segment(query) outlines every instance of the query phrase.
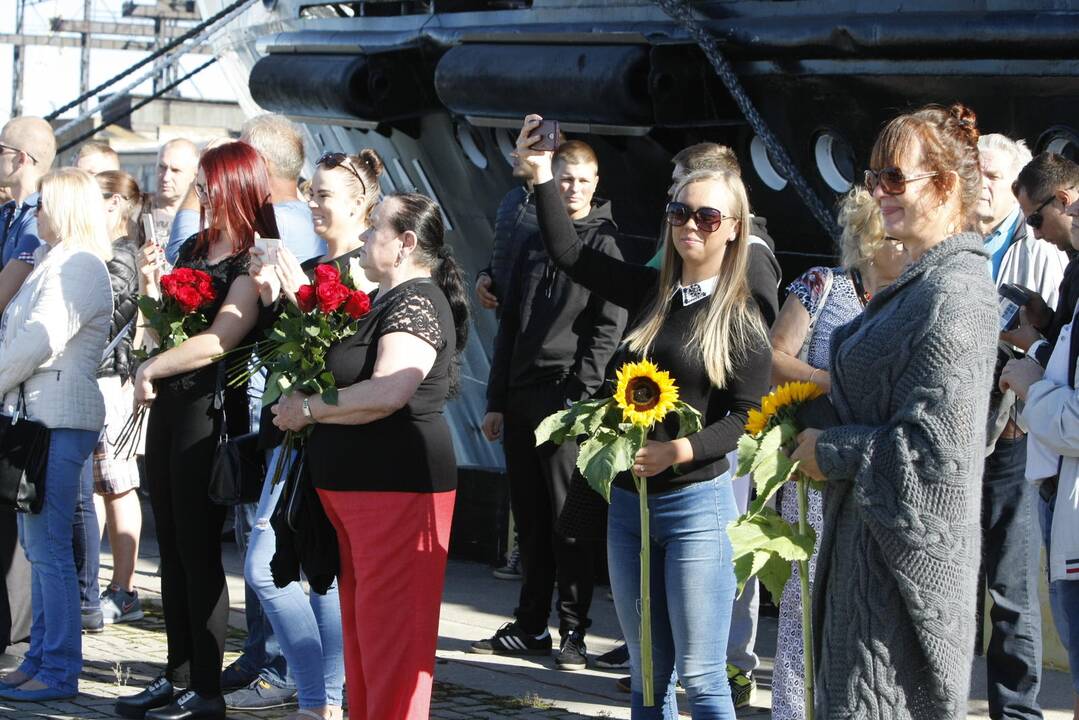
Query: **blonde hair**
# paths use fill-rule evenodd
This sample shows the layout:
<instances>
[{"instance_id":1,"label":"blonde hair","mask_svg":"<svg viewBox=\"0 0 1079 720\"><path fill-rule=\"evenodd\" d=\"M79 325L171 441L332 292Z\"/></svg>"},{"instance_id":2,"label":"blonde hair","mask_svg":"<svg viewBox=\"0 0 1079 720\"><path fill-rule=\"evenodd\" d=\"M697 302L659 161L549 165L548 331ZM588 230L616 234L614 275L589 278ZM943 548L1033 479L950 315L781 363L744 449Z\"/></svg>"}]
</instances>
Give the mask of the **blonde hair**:
<instances>
[{"instance_id":1,"label":"blonde hair","mask_svg":"<svg viewBox=\"0 0 1079 720\"><path fill-rule=\"evenodd\" d=\"M749 223L750 209L744 186L739 176L729 172L699 171L690 174L678 184L672 196L676 198L688 185L700 182L712 182L722 184L734 200L733 214L739 220L735 239L727 245L719 273L719 281L708 301L708 311L697 315L693 328L691 342L699 354L713 385L718 388L725 388L735 365L745 358L752 345L769 343L768 335L758 309L752 298L747 277L749 246ZM682 260L675 249L670 224L665 224L662 241L664 248L657 295L651 308L638 326L624 340L630 350L646 358L670 312L671 301L681 277Z\"/></svg>"},{"instance_id":2,"label":"blonde hair","mask_svg":"<svg viewBox=\"0 0 1079 720\"><path fill-rule=\"evenodd\" d=\"M106 225L106 214L101 189L93 177L83 170L68 167L49 172L42 178L40 192L49 225L52 232L65 247L91 252L105 261L112 260L112 245Z\"/></svg>"},{"instance_id":3,"label":"blonde hair","mask_svg":"<svg viewBox=\"0 0 1079 720\"><path fill-rule=\"evenodd\" d=\"M883 226L883 219L878 203L866 189L856 186L841 200L838 215L838 222L842 229L840 241L840 253L842 266L846 269L863 270L876 253L883 247L886 237Z\"/></svg>"}]
</instances>

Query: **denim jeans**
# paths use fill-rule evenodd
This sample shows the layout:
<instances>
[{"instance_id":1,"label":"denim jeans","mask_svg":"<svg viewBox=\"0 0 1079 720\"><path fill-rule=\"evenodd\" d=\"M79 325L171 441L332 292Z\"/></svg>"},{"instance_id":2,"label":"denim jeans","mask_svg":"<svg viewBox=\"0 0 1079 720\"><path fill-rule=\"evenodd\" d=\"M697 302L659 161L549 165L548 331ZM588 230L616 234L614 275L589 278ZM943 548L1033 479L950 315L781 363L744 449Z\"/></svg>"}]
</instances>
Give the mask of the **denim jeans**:
<instances>
[{"instance_id":1,"label":"denim jeans","mask_svg":"<svg viewBox=\"0 0 1079 720\"><path fill-rule=\"evenodd\" d=\"M281 647L297 689L300 709L312 709L328 705L341 706L343 697L344 665L341 611L336 583L324 596L314 592L306 594L298 581L281 588L275 586L270 568L276 545L276 536L270 521L285 483L271 484L273 468L282 450L277 448L269 465L251 534L245 561L245 580L248 588L253 589Z\"/></svg>"},{"instance_id":2,"label":"denim jeans","mask_svg":"<svg viewBox=\"0 0 1079 720\"><path fill-rule=\"evenodd\" d=\"M1049 582L1049 591L1051 612L1061 641L1068 653L1074 692L1079 695L1079 581L1058 580ZM1038 497L1039 517L1047 558L1051 547L1051 536L1056 495L1048 501Z\"/></svg>"},{"instance_id":3,"label":"denim jeans","mask_svg":"<svg viewBox=\"0 0 1079 720\"><path fill-rule=\"evenodd\" d=\"M986 460L983 485L983 563L988 591L993 603L989 612L992 629L986 657L989 710L992 717L1022 718L1042 718L1037 699L1040 684L1042 653L1040 602L1038 592L1039 545L1035 525L1037 489L1025 479L1026 441L1024 437L1012 440L1000 439L993 454Z\"/></svg>"},{"instance_id":4,"label":"denim jeans","mask_svg":"<svg viewBox=\"0 0 1079 720\"><path fill-rule=\"evenodd\" d=\"M76 692L82 666L81 629L78 582L75 569L71 529L80 487L81 470L97 441L99 432L59 428L51 431L46 477L45 500L40 513L20 515L21 542L31 564L31 600L33 616L29 649L19 669L53 689L65 692Z\"/></svg>"},{"instance_id":5,"label":"denim jeans","mask_svg":"<svg viewBox=\"0 0 1079 720\"><path fill-rule=\"evenodd\" d=\"M100 536L93 496L93 457L87 459L80 473L80 491L75 510L73 528L74 555L79 587L81 612L100 611L99 573L100 569Z\"/></svg>"},{"instance_id":6,"label":"denim jeans","mask_svg":"<svg viewBox=\"0 0 1079 720\"><path fill-rule=\"evenodd\" d=\"M725 527L738 517L728 474L649 497L651 548L651 576L653 668L656 707L643 707L642 691L639 596L640 578L640 519L638 494L615 487L612 492L608 526L609 569L616 610L629 649L632 681L632 717L636 720L677 720L678 712L674 694L674 670L685 688L694 720L735 719L726 670L726 652L735 588L731 546Z\"/></svg>"},{"instance_id":7,"label":"denim jeans","mask_svg":"<svg viewBox=\"0 0 1079 720\"><path fill-rule=\"evenodd\" d=\"M255 591L249 583L245 582L245 615L247 634L242 654L233 664L247 674L259 677L277 688L295 689L287 662L277 638ZM234 526L236 542L242 559L246 557L249 547L250 538L258 516L260 502L234 505ZM279 484L273 495L270 513L275 505L283 485Z\"/></svg>"}]
</instances>

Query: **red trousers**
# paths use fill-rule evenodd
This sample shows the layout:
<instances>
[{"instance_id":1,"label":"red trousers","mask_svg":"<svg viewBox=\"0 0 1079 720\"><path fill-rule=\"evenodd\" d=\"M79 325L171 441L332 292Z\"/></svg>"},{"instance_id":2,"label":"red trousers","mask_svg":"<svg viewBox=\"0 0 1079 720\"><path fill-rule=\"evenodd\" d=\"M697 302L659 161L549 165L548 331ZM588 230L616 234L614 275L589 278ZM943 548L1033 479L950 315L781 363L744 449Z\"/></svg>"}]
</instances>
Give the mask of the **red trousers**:
<instances>
[{"instance_id":1,"label":"red trousers","mask_svg":"<svg viewBox=\"0 0 1079 720\"><path fill-rule=\"evenodd\" d=\"M441 604L455 492L434 493L319 491L319 495L338 536L341 566L338 580L344 641L344 654L350 720L428 720Z\"/></svg>"}]
</instances>

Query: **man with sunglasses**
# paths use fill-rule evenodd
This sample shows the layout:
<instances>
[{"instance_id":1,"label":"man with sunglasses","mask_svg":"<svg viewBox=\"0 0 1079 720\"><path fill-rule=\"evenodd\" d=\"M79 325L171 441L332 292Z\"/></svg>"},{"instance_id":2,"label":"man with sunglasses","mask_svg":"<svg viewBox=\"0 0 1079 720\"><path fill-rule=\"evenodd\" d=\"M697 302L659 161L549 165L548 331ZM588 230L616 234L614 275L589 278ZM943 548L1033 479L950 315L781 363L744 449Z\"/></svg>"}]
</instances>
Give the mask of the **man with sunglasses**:
<instances>
[{"instance_id":1,"label":"man with sunglasses","mask_svg":"<svg viewBox=\"0 0 1079 720\"><path fill-rule=\"evenodd\" d=\"M986 585L993 602L989 611L992 629L986 657L989 708L993 717L1042 718L1037 699L1041 670L1041 614L1038 593L1039 536L1034 525L1036 490L1026 481L1027 437L1016 421L1015 395L1011 391L991 397L987 444L989 453L984 468L982 514L983 562ZM1012 191L1012 185L1032 157L1025 144L1000 134L981 135L978 143L983 182L976 220L990 258L987 269L997 285L1014 284L1038 293L1049 306L1056 306L1058 289L1069 258L1052 244L1037 239ZM1003 341L998 352L998 373L1012 353Z\"/></svg>"}]
</instances>

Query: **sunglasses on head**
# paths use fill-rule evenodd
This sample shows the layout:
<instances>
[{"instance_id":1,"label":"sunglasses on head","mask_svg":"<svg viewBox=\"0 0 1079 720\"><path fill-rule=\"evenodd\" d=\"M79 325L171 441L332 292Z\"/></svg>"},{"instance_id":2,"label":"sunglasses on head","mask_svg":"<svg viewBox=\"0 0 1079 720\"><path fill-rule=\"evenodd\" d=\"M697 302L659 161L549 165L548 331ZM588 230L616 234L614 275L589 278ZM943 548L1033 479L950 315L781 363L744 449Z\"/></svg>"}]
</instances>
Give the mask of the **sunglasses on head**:
<instances>
[{"instance_id":1,"label":"sunglasses on head","mask_svg":"<svg viewBox=\"0 0 1079 720\"><path fill-rule=\"evenodd\" d=\"M897 196L905 193L906 183L937 176L940 172L929 172L917 174L909 177L905 176L902 170L896 167L890 167L879 170L866 170L864 176L866 190L872 194L879 184L883 193L887 195Z\"/></svg>"},{"instance_id":2,"label":"sunglasses on head","mask_svg":"<svg viewBox=\"0 0 1079 720\"><path fill-rule=\"evenodd\" d=\"M1041 211L1053 201L1056 199L1055 193L1045 200L1031 213L1027 216L1026 221L1029 226L1036 230L1040 229L1044 221L1044 217Z\"/></svg>"},{"instance_id":3,"label":"sunglasses on head","mask_svg":"<svg viewBox=\"0 0 1079 720\"><path fill-rule=\"evenodd\" d=\"M685 225L689 219L693 218L698 229L704 232L715 232L724 220L733 216L724 216L721 211L710 207L703 207L693 210L684 203L673 201L667 204L665 212L667 223L673 227L679 227Z\"/></svg>"},{"instance_id":4,"label":"sunglasses on head","mask_svg":"<svg viewBox=\"0 0 1079 720\"><path fill-rule=\"evenodd\" d=\"M363 179L352 163L351 159L346 153L338 152L327 152L320 157L316 164L330 169L342 167L348 171L357 178L361 184L365 196L366 194L366 185Z\"/></svg>"}]
</instances>

